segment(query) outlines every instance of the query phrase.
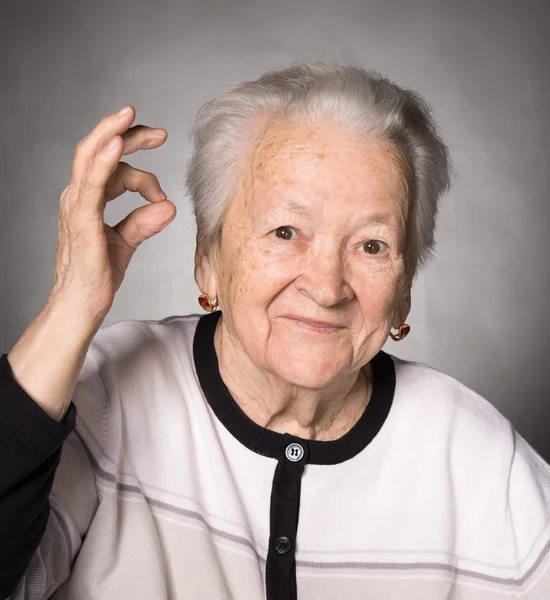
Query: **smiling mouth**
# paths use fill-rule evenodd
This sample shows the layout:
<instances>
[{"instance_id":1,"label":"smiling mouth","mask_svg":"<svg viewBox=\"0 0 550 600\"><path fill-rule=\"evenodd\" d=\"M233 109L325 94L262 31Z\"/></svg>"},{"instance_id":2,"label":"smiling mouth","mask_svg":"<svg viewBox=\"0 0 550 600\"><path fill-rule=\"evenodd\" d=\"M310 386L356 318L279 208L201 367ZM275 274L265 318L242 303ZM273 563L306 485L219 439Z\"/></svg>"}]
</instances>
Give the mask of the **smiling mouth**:
<instances>
[{"instance_id":1,"label":"smiling mouth","mask_svg":"<svg viewBox=\"0 0 550 600\"><path fill-rule=\"evenodd\" d=\"M309 319L294 315L288 315L282 318L290 320L301 329L314 332L323 333L332 333L345 327L341 325Z\"/></svg>"}]
</instances>

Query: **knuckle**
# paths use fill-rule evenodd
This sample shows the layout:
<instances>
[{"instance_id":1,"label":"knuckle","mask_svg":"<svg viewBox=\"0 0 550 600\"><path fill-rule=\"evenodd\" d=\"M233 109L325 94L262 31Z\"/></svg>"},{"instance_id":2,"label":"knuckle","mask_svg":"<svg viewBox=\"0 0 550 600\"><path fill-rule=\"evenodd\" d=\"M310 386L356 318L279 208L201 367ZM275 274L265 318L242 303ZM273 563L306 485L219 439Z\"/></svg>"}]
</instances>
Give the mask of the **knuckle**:
<instances>
[{"instance_id":1,"label":"knuckle","mask_svg":"<svg viewBox=\"0 0 550 600\"><path fill-rule=\"evenodd\" d=\"M80 184L77 196L79 198L87 194L96 190L99 185L96 179L93 169L89 169L86 173L82 178Z\"/></svg>"},{"instance_id":2,"label":"knuckle","mask_svg":"<svg viewBox=\"0 0 550 600\"><path fill-rule=\"evenodd\" d=\"M86 147L88 143L90 138L90 133L83 138L78 141L75 146L76 151L77 150L81 150Z\"/></svg>"},{"instance_id":3,"label":"knuckle","mask_svg":"<svg viewBox=\"0 0 550 600\"><path fill-rule=\"evenodd\" d=\"M147 133L143 135L143 140L142 145L144 149L149 149L153 147L157 147L159 143L159 139L155 136L152 136Z\"/></svg>"},{"instance_id":4,"label":"knuckle","mask_svg":"<svg viewBox=\"0 0 550 600\"><path fill-rule=\"evenodd\" d=\"M117 168L120 179L125 188L130 191L136 191L136 188L138 180L136 176L138 170L127 163L123 161L120 161Z\"/></svg>"},{"instance_id":5,"label":"knuckle","mask_svg":"<svg viewBox=\"0 0 550 600\"><path fill-rule=\"evenodd\" d=\"M74 158L75 162L79 162L83 160L88 157L89 151L89 138L87 137L78 142L75 146L74 153Z\"/></svg>"},{"instance_id":6,"label":"knuckle","mask_svg":"<svg viewBox=\"0 0 550 600\"><path fill-rule=\"evenodd\" d=\"M149 185L156 187L160 185L160 183L157 176L153 173L149 172L144 172L144 177Z\"/></svg>"},{"instance_id":7,"label":"knuckle","mask_svg":"<svg viewBox=\"0 0 550 600\"><path fill-rule=\"evenodd\" d=\"M105 189L102 182L98 182L94 176L90 176L83 182L79 194L79 198L85 202L87 197L91 196L95 197L99 190ZM77 207L80 203L80 202L74 203Z\"/></svg>"},{"instance_id":8,"label":"knuckle","mask_svg":"<svg viewBox=\"0 0 550 600\"><path fill-rule=\"evenodd\" d=\"M154 174L150 172L137 169L133 169L128 175L128 182L132 187L132 191L144 191L158 185L158 179Z\"/></svg>"},{"instance_id":9,"label":"knuckle","mask_svg":"<svg viewBox=\"0 0 550 600\"><path fill-rule=\"evenodd\" d=\"M139 135L143 132L150 128L146 126L143 124L139 123L134 125L127 131L131 131L134 135L138 134Z\"/></svg>"},{"instance_id":10,"label":"knuckle","mask_svg":"<svg viewBox=\"0 0 550 600\"><path fill-rule=\"evenodd\" d=\"M59 217L61 218L66 211L71 199L71 189L68 185L63 191L61 195L59 206Z\"/></svg>"},{"instance_id":11,"label":"knuckle","mask_svg":"<svg viewBox=\"0 0 550 600\"><path fill-rule=\"evenodd\" d=\"M128 172L128 171L133 169L133 167L126 162L124 161L119 161L117 167L120 173Z\"/></svg>"},{"instance_id":12,"label":"knuckle","mask_svg":"<svg viewBox=\"0 0 550 600\"><path fill-rule=\"evenodd\" d=\"M116 118L115 114L107 114L102 117L99 121L97 126L98 128L102 128L106 127L116 119Z\"/></svg>"},{"instance_id":13,"label":"knuckle","mask_svg":"<svg viewBox=\"0 0 550 600\"><path fill-rule=\"evenodd\" d=\"M74 230L79 218L79 214L77 206L71 206L65 213L61 224L62 228L67 234Z\"/></svg>"},{"instance_id":14,"label":"knuckle","mask_svg":"<svg viewBox=\"0 0 550 600\"><path fill-rule=\"evenodd\" d=\"M82 153L85 141L84 139L76 143L74 150L74 156L77 157L81 155Z\"/></svg>"},{"instance_id":15,"label":"knuckle","mask_svg":"<svg viewBox=\"0 0 550 600\"><path fill-rule=\"evenodd\" d=\"M107 149L101 149L105 151L102 151L98 152L95 159L101 161L102 164L112 163L113 159L113 154Z\"/></svg>"},{"instance_id":16,"label":"knuckle","mask_svg":"<svg viewBox=\"0 0 550 600\"><path fill-rule=\"evenodd\" d=\"M140 183L139 172L135 169L131 168L126 170L122 175L122 180L125 188L130 191L135 192L138 190Z\"/></svg>"}]
</instances>

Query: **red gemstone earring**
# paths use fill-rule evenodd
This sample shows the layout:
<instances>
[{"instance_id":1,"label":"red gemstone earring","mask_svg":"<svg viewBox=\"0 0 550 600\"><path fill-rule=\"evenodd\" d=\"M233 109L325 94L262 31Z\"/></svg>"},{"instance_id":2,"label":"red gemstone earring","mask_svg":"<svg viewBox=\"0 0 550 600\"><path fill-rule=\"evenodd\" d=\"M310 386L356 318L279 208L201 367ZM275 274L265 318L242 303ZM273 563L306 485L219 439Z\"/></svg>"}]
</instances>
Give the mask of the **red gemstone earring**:
<instances>
[{"instance_id":1,"label":"red gemstone earring","mask_svg":"<svg viewBox=\"0 0 550 600\"><path fill-rule=\"evenodd\" d=\"M406 324L407 323L403 323L399 326L397 334L393 334L390 329L389 334L394 341L399 341L403 339L407 336L410 331L410 325Z\"/></svg>"},{"instance_id":2,"label":"red gemstone earring","mask_svg":"<svg viewBox=\"0 0 550 600\"><path fill-rule=\"evenodd\" d=\"M209 312L213 312L217 310L218 306L218 301L216 297L213 301L208 294L201 294L198 299L199 303L203 309Z\"/></svg>"}]
</instances>

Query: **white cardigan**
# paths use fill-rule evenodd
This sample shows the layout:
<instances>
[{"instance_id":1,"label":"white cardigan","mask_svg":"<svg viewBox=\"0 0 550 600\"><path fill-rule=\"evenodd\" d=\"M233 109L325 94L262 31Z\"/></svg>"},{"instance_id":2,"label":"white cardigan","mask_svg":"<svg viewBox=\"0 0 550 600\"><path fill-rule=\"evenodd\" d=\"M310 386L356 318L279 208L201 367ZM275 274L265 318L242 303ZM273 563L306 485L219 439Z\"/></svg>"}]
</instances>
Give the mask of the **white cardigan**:
<instances>
[{"instance_id":1,"label":"white cardigan","mask_svg":"<svg viewBox=\"0 0 550 600\"><path fill-rule=\"evenodd\" d=\"M76 428L66 439L50 497L51 513L45 535L12 599L50 598L78 600L224 600L300 599L469 600L550 600L550 467L489 402L452 378L428 366L379 353L371 402L346 439L329 442L313 442L265 430L247 418L224 388L215 362L212 336L218 315L204 315L199 339L193 344L199 316L173 316L157 321L125 320L99 330L90 347L72 400L77 408ZM292 531L295 510L300 519Z\"/></svg>"}]
</instances>

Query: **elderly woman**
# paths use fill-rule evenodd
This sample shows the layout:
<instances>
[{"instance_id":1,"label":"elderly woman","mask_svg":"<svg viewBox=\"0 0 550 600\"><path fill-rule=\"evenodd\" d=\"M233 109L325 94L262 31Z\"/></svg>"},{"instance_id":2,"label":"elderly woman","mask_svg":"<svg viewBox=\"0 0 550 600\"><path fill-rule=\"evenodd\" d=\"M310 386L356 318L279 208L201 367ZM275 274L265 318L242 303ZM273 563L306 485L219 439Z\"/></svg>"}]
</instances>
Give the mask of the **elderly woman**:
<instances>
[{"instance_id":1,"label":"elderly woman","mask_svg":"<svg viewBox=\"0 0 550 600\"><path fill-rule=\"evenodd\" d=\"M270 71L255 81L230 86L200 108L194 128L194 148L187 179L197 218L196 277L205 314L142 321L128 320L100 329L138 244L163 229L176 215L155 177L119 161L122 155L163 144L166 131L131 125L136 116L132 106L107 117L76 147L70 184L61 195L59 237L54 286L46 304L10 352L1 356L0 591L14 599L236 599L243 600L396 599L550 599L550 468L490 403L447 375L425 365L396 358L381 349L389 336L398 341L407 335L411 284L433 247L437 202L450 183L448 154L425 101L372 71L321 62ZM111 228L104 223L104 204L127 190L138 191L148 202Z\"/></svg>"}]
</instances>

